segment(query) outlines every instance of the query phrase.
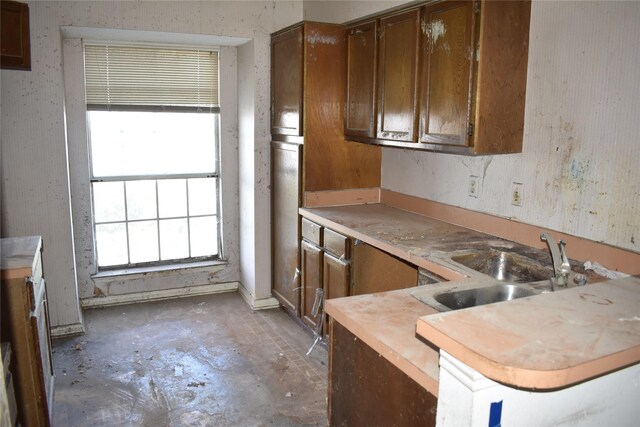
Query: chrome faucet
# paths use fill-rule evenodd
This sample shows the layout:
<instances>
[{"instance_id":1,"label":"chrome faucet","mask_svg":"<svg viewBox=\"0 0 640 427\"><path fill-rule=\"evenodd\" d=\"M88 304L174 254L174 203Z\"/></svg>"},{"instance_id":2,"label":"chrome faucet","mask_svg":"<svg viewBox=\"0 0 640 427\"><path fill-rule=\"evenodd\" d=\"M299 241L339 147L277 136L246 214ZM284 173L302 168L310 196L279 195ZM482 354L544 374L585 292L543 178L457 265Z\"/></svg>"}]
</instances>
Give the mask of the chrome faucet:
<instances>
[{"instance_id":1,"label":"chrome faucet","mask_svg":"<svg viewBox=\"0 0 640 427\"><path fill-rule=\"evenodd\" d=\"M565 248L566 244L563 240L560 240L558 245L552 236L546 233L541 233L540 238L547 243L552 259L554 270L554 277L551 278L552 290L554 291L558 288L562 288L567 287L569 275L571 272L571 267L567 257Z\"/></svg>"}]
</instances>

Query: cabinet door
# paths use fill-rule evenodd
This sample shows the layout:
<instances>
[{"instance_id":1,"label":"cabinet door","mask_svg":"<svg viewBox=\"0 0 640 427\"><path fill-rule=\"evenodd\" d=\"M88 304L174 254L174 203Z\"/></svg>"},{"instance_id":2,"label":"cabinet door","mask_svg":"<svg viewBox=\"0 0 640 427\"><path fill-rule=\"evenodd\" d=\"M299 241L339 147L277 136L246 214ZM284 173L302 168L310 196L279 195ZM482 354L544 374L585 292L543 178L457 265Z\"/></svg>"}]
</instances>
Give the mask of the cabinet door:
<instances>
[{"instance_id":1,"label":"cabinet door","mask_svg":"<svg viewBox=\"0 0 640 427\"><path fill-rule=\"evenodd\" d=\"M288 311L299 315L299 278L297 274L299 263L300 220L298 213L300 202L300 163L302 146L295 144L273 142L271 151L272 167L272 191L272 292L274 296Z\"/></svg>"},{"instance_id":2,"label":"cabinet door","mask_svg":"<svg viewBox=\"0 0 640 427\"><path fill-rule=\"evenodd\" d=\"M346 328L332 319L330 323L331 331L328 384L328 418L330 426L416 426L427 427L436 425L437 398L384 357L352 333Z\"/></svg>"},{"instance_id":3,"label":"cabinet door","mask_svg":"<svg viewBox=\"0 0 640 427\"><path fill-rule=\"evenodd\" d=\"M348 296L349 291L350 265L348 261L336 257L329 253L325 252L323 256L323 284L325 300ZM326 336L328 333L328 318L325 318L324 329Z\"/></svg>"},{"instance_id":4,"label":"cabinet door","mask_svg":"<svg viewBox=\"0 0 640 427\"><path fill-rule=\"evenodd\" d=\"M474 44L474 2L466 1L446 1L435 5L424 7L422 27L424 35L422 43L422 55L423 61L421 73L420 142L467 145L468 138L472 133L470 118L471 112L473 66L475 53Z\"/></svg>"},{"instance_id":5,"label":"cabinet door","mask_svg":"<svg viewBox=\"0 0 640 427\"><path fill-rule=\"evenodd\" d=\"M46 287L43 279L42 280L41 288L42 295L37 297L37 305L36 309L31 316L32 329L35 353L36 357L34 370L38 370L41 378L38 391L43 409L48 418L52 412L54 379L54 375L52 363L51 346L49 323L48 307L46 295Z\"/></svg>"},{"instance_id":6,"label":"cabinet door","mask_svg":"<svg viewBox=\"0 0 640 427\"><path fill-rule=\"evenodd\" d=\"M417 91L419 28L419 10L413 10L386 18L380 20L380 29L378 75L379 80L377 138L411 142L416 141Z\"/></svg>"},{"instance_id":7,"label":"cabinet door","mask_svg":"<svg viewBox=\"0 0 640 427\"><path fill-rule=\"evenodd\" d=\"M319 316L313 316L312 311L317 289L323 287L322 276L323 252L321 248L304 240L301 243L301 269L302 273L301 280L301 288L302 292L301 299L301 316L304 323L315 329Z\"/></svg>"},{"instance_id":8,"label":"cabinet door","mask_svg":"<svg viewBox=\"0 0 640 427\"><path fill-rule=\"evenodd\" d=\"M417 268L410 265L376 248L366 244L356 244L353 248L352 262L353 274L350 295L358 295L388 291L413 287L417 285L418 275Z\"/></svg>"},{"instance_id":9,"label":"cabinet door","mask_svg":"<svg viewBox=\"0 0 640 427\"><path fill-rule=\"evenodd\" d=\"M303 71L303 27L299 26L283 33L273 36L271 43L271 132L275 135L283 135L302 136Z\"/></svg>"},{"instance_id":10,"label":"cabinet door","mask_svg":"<svg viewBox=\"0 0 640 427\"><path fill-rule=\"evenodd\" d=\"M344 135L375 138L376 92L376 67L377 45L377 21L372 21L352 28L347 31L347 69L345 123Z\"/></svg>"}]
</instances>

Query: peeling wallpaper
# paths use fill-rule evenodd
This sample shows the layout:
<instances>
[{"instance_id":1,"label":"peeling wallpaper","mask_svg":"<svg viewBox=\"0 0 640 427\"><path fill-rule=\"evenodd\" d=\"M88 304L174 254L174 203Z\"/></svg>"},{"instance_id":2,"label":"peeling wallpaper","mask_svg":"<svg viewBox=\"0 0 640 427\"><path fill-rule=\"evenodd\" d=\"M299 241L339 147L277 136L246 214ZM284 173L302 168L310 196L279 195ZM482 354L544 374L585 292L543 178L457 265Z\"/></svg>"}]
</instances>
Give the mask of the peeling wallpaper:
<instances>
[{"instance_id":1,"label":"peeling wallpaper","mask_svg":"<svg viewBox=\"0 0 640 427\"><path fill-rule=\"evenodd\" d=\"M623 248L640 252L640 83L640 2L543 2L533 1L532 7L523 153L508 155L469 157L387 148L383 149L382 186L387 189L545 227ZM521 207L511 205L511 182L523 183L523 203ZM477 199L467 195L469 175L479 176L479 194Z\"/></svg>"}]
</instances>

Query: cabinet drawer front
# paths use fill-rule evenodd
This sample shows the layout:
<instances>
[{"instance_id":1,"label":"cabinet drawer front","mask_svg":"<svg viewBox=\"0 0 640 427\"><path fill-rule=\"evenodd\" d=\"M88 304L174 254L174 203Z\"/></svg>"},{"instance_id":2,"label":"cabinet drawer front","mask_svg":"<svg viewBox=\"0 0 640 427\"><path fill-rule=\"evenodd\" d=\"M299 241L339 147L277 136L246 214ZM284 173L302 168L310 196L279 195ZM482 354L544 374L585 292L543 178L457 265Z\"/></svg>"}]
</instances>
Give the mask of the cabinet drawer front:
<instances>
[{"instance_id":1,"label":"cabinet drawer front","mask_svg":"<svg viewBox=\"0 0 640 427\"><path fill-rule=\"evenodd\" d=\"M303 217L302 222L302 237L320 246L322 245L322 226L310 221Z\"/></svg>"},{"instance_id":2,"label":"cabinet drawer front","mask_svg":"<svg viewBox=\"0 0 640 427\"><path fill-rule=\"evenodd\" d=\"M325 227L324 232L324 246L326 250L339 258L349 259L349 238Z\"/></svg>"}]
</instances>

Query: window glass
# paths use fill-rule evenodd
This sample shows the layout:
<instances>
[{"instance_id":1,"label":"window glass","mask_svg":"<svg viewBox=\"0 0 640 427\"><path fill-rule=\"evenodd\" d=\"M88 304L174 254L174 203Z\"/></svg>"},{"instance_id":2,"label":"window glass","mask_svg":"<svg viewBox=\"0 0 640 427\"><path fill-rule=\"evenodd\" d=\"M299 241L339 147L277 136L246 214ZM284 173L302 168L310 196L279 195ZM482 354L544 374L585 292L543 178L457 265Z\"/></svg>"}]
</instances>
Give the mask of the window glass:
<instances>
[{"instance_id":1,"label":"window glass","mask_svg":"<svg viewBox=\"0 0 640 427\"><path fill-rule=\"evenodd\" d=\"M215 114L194 113L111 111L89 111L89 130L92 160L92 173L94 178L126 176L191 174L216 172L216 152L213 142L215 135Z\"/></svg>"}]
</instances>

